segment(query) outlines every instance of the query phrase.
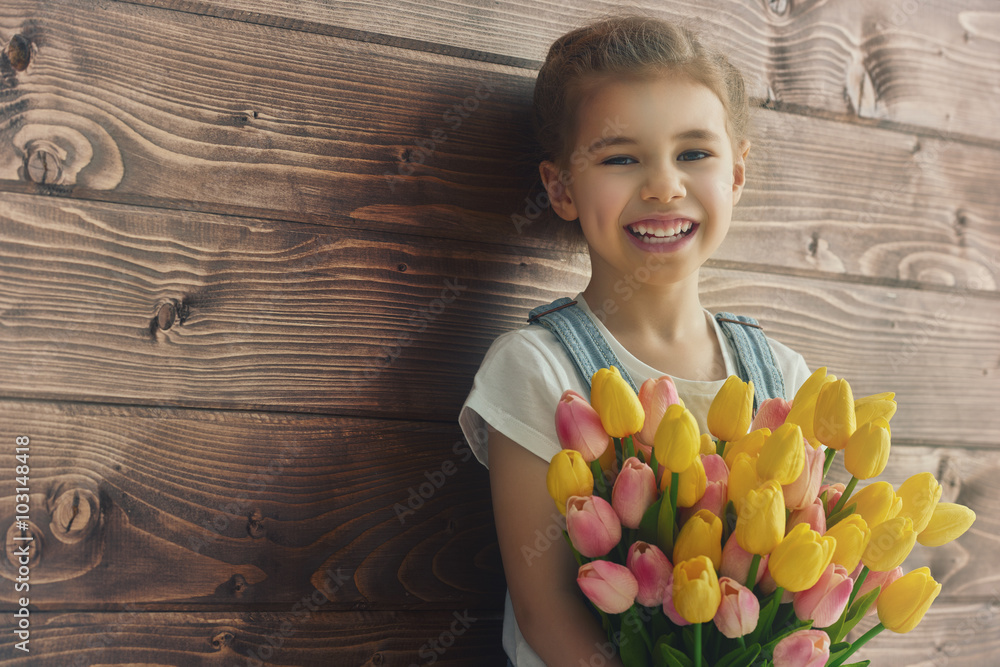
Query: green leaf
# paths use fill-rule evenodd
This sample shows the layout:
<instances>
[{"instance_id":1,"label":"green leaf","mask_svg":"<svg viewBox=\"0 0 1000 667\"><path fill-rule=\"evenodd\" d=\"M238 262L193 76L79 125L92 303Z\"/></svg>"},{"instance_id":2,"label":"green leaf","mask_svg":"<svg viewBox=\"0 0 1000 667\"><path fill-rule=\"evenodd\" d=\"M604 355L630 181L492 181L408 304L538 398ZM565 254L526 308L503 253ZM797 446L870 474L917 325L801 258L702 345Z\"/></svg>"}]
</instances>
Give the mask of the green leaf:
<instances>
[{"instance_id":1,"label":"green leaf","mask_svg":"<svg viewBox=\"0 0 1000 667\"><path fill-rule=\"evenodd\" d=\"M844 667L868 667L871 661L866 659L862 661L841 666Z\"/></svg>"},{"instance_id":2,"label":"green leaf","mask_svg":"<svg viewBox=\"0 0 1000 667\"><path fill-rule=\"evenodd\" d=\"M657 534L657 527L660 508L660 505L663 500L662 494L644 513L640 523L638 538L650 544L658 545Z\"/></svg>"},{"instance_id":3,"label":"green leaf","mask_svg":"<svg viewBox=\"0 0 1000 667\"><path fill-rule=\"evenodd\" d=\"M662 662L657 664L661 664L667 667L694 667L691 658L683 652L665 643L661 643L656 646L659 652L659 656Z\"/></svg>"},{"instance_id":4,"label":"green leaf","mask_svg":"<svg viewBox=\"0 0 1000 667\"><path fill-rule=\"evenodd\" d=\"M620 657L625 667L650 667L651 663L650 656L637 624L643 622L634 613L634 606L625 613L621 627L621 634L619 640L619 647Z\"/></svg>"},{"instance_id":5,"label":"green leaf","mask_svg":"<svg viewBox=\"0 0 1000 667\"><path fill-rule=\"evenodd\" d=\"M828 529L851 514L854 513L857 507L857 503L853 503L833 514L827 520L827 529Z\"/></svg>"},{"instance_id":6,"label":"green leaf","mask_svg":"<svg viewBox=\"0 0 1000 667\"><path fill-rule=\"evenodd\" d=\"M746 647L746 649L738 648L723 656L720 660L715 663L715 667L749 667L753 664L761 650L761 646L755 643Z\"/></svg>"},{"instance_id":7,"label":"green leaf","mask_svg":"<svg viewBox=\"0 0 1000 667\"><path fill-rule=\"evenodd\" d=\"M669 500L660 503L657 525L657 540L656 544L664 553L668 558L672 557L674 541L674 523L675 519L674 512ZM661 496L661 502L664 496Z\"/></svg>"},{"instance_id":8,"label":"green leaf","mask_svg":"<svg viewBox=\"0 0 1000 667\"><path fill-rule=\"evenodd\" d=\"M836 637L836 641L842 640L864 617L871 606L876 601L881 589L880 587L876 587L864 595L856 599L846 614L846 619L843 624Z\"/></svg>"},{"instance_id":9,"label":"green leaf","mask_svg":"<svg viewBox=\"0 0 1000 667\"><path fill-rule=\"evenodd\" d=\"M769 636L772 624L780 604L780 596L775 596L773 593L762 606L759 613L758 622L757 627L747 636L747 640L751 643L760 643L763 637Z\"/></svg>"}]
</instances>

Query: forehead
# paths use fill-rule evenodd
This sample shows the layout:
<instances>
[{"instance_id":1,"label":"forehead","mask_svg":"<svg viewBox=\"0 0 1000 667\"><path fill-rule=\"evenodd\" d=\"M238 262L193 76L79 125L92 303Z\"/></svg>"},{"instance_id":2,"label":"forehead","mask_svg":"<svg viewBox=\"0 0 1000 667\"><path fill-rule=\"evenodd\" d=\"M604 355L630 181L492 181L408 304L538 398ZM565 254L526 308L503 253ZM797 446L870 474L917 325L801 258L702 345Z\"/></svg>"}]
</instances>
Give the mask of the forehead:
<instances>
[{"instance_id":1,"label":"forehead","mask_svg":"<svg viewBox=\"0 0 1000 667\"><path fill-rule=\"evenodd\" d=\"M575 146L587 146L599 138L619 134L654 140L668 139L683 132L696 129L708 130L724 138L728 138L725 109L717 96L706 86L686 76L673 74L651 78L594 81L583 93L577 108Z\"/></svg>"}]
</instances>

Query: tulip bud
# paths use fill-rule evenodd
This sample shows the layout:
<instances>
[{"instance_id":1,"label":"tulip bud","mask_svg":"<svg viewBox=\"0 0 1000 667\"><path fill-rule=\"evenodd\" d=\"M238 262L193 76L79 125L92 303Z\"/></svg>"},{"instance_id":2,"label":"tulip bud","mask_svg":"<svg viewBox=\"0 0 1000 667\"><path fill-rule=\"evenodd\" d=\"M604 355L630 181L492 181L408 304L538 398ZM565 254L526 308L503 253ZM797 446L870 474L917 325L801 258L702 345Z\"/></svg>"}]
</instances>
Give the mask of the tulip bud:
<instances>
[{"instance_id":1,"label":"tulip bud","mask_svg":"<svg viewBox=\"0 0 1000 667\"><path fill-rule=\"evenodd\" d=\"M690 622L683 618L678 612L674 604L673 593L673 586L674 578L672 572L669 580L668 585L664 594L662 609L664 613L675 626L682 627L690 624Z\"/></svg>"},{"instance_id":2,"label":"tulip bud","mask_svg":"<svg viewBox=\"0 0 1000 667\"><path fill-rule=\"evenodd\" d=\"M753 555L741 548L734 533L730 535L722 551L720 574L740 582L746 582L749 575L750 568L752 563ZM761 556L754 584L761 582L769 559L769 554Z\"/></svg>"},{"instance_id":3,"label":"tulip bud","mask_svg":"<svg viewBox=\"0 0 1000 667\"><path fill-rule=\"evenodd\" d=\"M833 449L840 450L845 448L850 437L856 429L856 416L854 410L854 401L850 385L846 380L841 379L823 386L817 397L813 426L813 431L819 442Z\"/></svg>"},{"instance_id":4,"label":"tulip bud","mask_svg":"<svg viewBox=\"0 0 1000 667\"><path fill-rule=\"evenodd\" d=\"M687 521L697 510L706 509L722 519L728 498L727 493L727 485L729 472L722 458L716 454L701 455L702 466L706 474L706 488L701 498L688 508L684 508L681 514L682 521Z\"/></svg>"},{"instance_id":5,"label":"tulip bud","mask_svg":"<svg viewBox=\"0 0 1000 667\"><path fill-rule=\"evenodd\" d=\"M708 556L716 570L721 567L722 553L721 539L723 526L719 517L707 510L699 510L682 526L674 546L672 557L674 563L691 559L697 556Z\"/></svg>"},{"instance_id":6,"label":"tulip bud","mask_svg":"<svg viewBox=\"0 0 1000 667\"><path fill-rule=\"evenodd\" d=\"M800 427L794 424L784 424L765 440L757 464L757 472L761 479L773 479L782 485L788 485L795 481L803 471L805 459L804 454L804 444Z\"/></svg>"},{"instance_id":7,"label":"tulip bud","mask_svg":"<svg viewBox=\"0 0 1000 667\"><path fill-rule=\"evenodd\" d=\"M933 547L941 546L957 538L966 532L977 518L975 512L966 506L953 503L938 503L926 528L918 534L917 541L924 546Z\"/></svg>"},{"instance_id":8,"label":"tulip bud","mask_svg":"<svg viewBox=\"0 0 1000 667\"><path fill-rule=\"evenodd\" d=\"M830 636L822 630L809 630L797 631L789 635L778 642L774 649L772 659L775 667L824 667L830 655Z\"/></svg>"},{"instance_id":9,"label":"tulip bud","mask_svg":"<svg viewBox=\"0 0 1000 667\"><path fill-rule=\"evenodd\" d=\"M756 628L759 617L759 601L751 591L739 582L727 577L719 577L719 584L721 599L719 607L713 619L715 624L722 634L731 639L743 636L750 633Z\"/></svg>"},{"instance_id":10,"label":"tulip bud","mask_svg":"<svg viewBox=\"0 0 1000 667\"><path fill-rule=\"evenodd\" d=\"M692 413L681 405L675 404L668 407L654 437L654 454L659 464L675 472L680 473L687 469L698 455L701 447L701 440L698 425Z\"/></svg>"},{"instance_id":11,"label":"tulip bud","mask_svg":"<svg viewBox=\"0 0 1000 667\"><path fill-rule=\"evenodd\" d=\"M757 459L767 438L773 433L767 428L762 428L753 431L736 440L727 443L724 452L724 458L727 465L732 467L736 457L739 453L745 452L752 458Z\"/></svg>"},{"instance_id":12,"label":"tulip bud","mask_svg":"<svg viewBox=\"0 0 1000 667\"><path fill-rule=\"evenodd\" d=\"M850 598L854 583L845 567L832 562L825 570L817 583L808 589L795 593L793 601L793 606L796 616L801 620L813 620L813 627L822 628L830 626L839 619Z\"/></svg>"},{"instance_id":13,"label":"tulip bud","mask_svg":"<svg viewBox=\"0 0 1000 667\"><path fill-rule=\"evenodd\" d=\"M613 366L609 368L601 368L593 375L591 390L591 403L599 415L605 431L613 437L622 438L640 431L643 425L644 415L642 406L637 395L622 377L617 367Z\"/></svg>"},{"instance_id":14,"label":"tulip bud","mask_svg":"<svg viewBox=\"0 0 1000 667\"><path fill-rule=\"evenodd\" d=\"M756 471L756 457L752 457L745 453L739 453L734 459L729 473L728 492L729 497L738 513L741 503L749 492L761 486Z\"/></svg>"},{"instance_id":15,"label":"tulip bud","mask_svg":"<svg viewBox=\"0 0 1000 667\"><path fill-rule=\"evenodd\" d=\"M711 433L718 439L728 441L738 439L747 433L753 416L753 381L744 383L738 376L730 375L711 403L707 417L707 425Z\"/></svg>"},{"instance_id":16,"label":"tulip bud","mask_svg":"<svg viewBox=\"0 0 1000 667\"><path fill-rule=\"evenodd\" d=\"M581 454L575 450L562 449L551 459L547 472L546 481L548 490L561 514L566 515L566 502L572 496L587 496L593 493L593 473Z\"/></svg>"},{"instance_id":17,"label":"tulip bud","mask_svg":"<svg viewBox=\"0 0 1000 667\"><path fill-rule=\"evenodd\" d=\"M578 451L588 463L599 458L608 447L610 440L602 425L599 415L584 398L572 390L566 390L557 405L555 415L556 433L562 448Z\"/></svg>"},{"instance_id":18,"label":"tulip bud","mask_svg":"<svg viewBox=\"0 0 1000 667\"><path fill-rule=\"evenodd\" d=\"M643 428L636 434L637 439L648 446L652 446L656 432L668 407L679 402L678 392L670 376L663 376L657 379L649 378L640 386L638 397L644 412Z\"/></svg>"},{"instance_id":19,"label":"tulip bud","mask_svg":"<svg viewBox=\"0 0 1000 667\"><path fill-rule=\"evenodd\" d=\"M827 373L827 367L820 367L813 372L802 384L797 391L793 399L793 403L816 397L821 389L826 383L835 381L836 377Z\"/></svg>"},{"instance_id":20,"label":"tulip bud","mask_svg":"<svg viewBox=\"0 0 1000 667\"><path fill-rule=\"evenodd\" d=\"M621 526L618 516L610 504L599 496L573 496L568 499L566 517L567 532L575 548L585 557L594 558L606 555L621 540Z\"/></svg>"},{"instance_id":21,"label":"tulip bud","mask_svg":"<svg viewBox=\"0 0 1000 667\"><path fill-rule=\"evenodd\" d=\"M916 540L916 533L913 528L913 521L908 517L898 516L881 523L871 529L871 538L862 555L862 562L872 571L887 571L901 565L912 549Z\"/></svg>"},{"instance_id":22,"label":"tulip bud","mask_svg":"<svg viewBox=\"0 0 1000 667\"><path fill-rule=\"evenodd\" d=\"M813 431L813 423L817 396L821 388L827 383L835 381L836 377L832 375L827 375L827 367L821 367L814 372L800 387L795 396L785 422L798 424L802 430L804 439L814 448L820 445Z\"/></svg>"},{"instance_id":23,"label":"tulip bud","mask_svg":"<svg viewBox=\"0 0 1000 667\"><path fill-rule=\"evenodd\" d=\"M750 553L763 555L772 552L783 539L785 524L785 509L780 485L775 480L769 480L761 485L758 489L749 491L737 509L738 515L735 530L735 534L740 546Z\"/></svg>"},{"instance_id":24,"label":"tulip bud","mask_svg":"<svg viewBox=\"0 0 1000 667\"><path fill-rule=\"evenodd\" d=\"M690 507L699 501L704 495L707 485L707 476L700 456L696 456L691 464L678 477L678 486L677 503L678 507ZM665 469L661 482L661 491L667 494L672 480L671 469Z\"/></svg>"},{"instance_id":25,"label":"tulip bud","mask_svg":"<svg viewBox=\"0 0 1000 667\"><path fill-rule=\"evenodd\" d=\"M609 614L621 614L630 608L634 602L638 591L638 584L634 576L627 567L605 560L594 560L579 567L577 582L586 597L599 609Z\"/></svg>"},{"instance_id":26,"label":"tulip bud","mask_svg":"<svg viewBox=\"0 0 1000 667\"><path fill-rule=\"evenodd\" d=\"M715 443L709 434L705 433L700 433L700 444L699 455L713 455L717 453L717 448Z\"/></svg>"},{"instance_id":27,"label":"tulip bud","mask_svg":"<svg viewBox=\"0 0 1000 667\"><path fill-rule=\"evenodd\" d=\"M825 460L825 452L821 449L816 449L803 444L804 460L803 470L795 481L782 487L786 508L793 510L806 508L817 498L823 477L823 471Z\"/></svg>"},{"instance_id":28,"label":"tulip bud","mask_svg":"<svg viewBox=\"0 0 1000 667\"><path fill-rule=\"evenodd\" d=\"M786 534L792 530L797 524L804 524L808 525L810 529L822 534L827 533L826 515L823 505L820 499L816 498L813 503L804 508L792 511L786 522Z\"/></svg>"},{"instance_id":29,"label":"tulip bud","mask_svg":"<svg viewBox=\"0 0 1000 667\"><path fill-rule=\"evenodd\" d=\"M776 583L783 588L793 593L807 589L815 585L831 561L836 545L836 540L831 537L822 536L804 524L798 524L792 530L771 552L768 568Z\"/></svg>"},{"instance_id":30,"label":"tulip bud","mask_svg":"<svg viewBox=\"0 0 1000 667\"><path fill-rule=\"evenodd\" d=\"M654 545L641 541L636 541L630 548L627 556L626 567L633 573L638 585L635 601L644 606L653 607L661 604L668 589L672 582L672 576L673 566L660 549Z\"/></svg>"},{"instance_id":31,"label":"tulip bud","mask_svg":"<svg viewBox=\"0 0 1000 667\"><path fill-rule=\"evenodd\" d=\"M922 472L914 475L904 481L896 491L897 496L902 500L902 506L898 516L910 517L913 521L913 528L916 533L922 532L928 524L942 494L942 488L930 472Z\"/></svg>"},{"instance_id":32,"label":"tulip bud","mask_svg":"<svg viewBox=\"0 0 1000 667\"><path fill-rule=\"evenodd\" d=\"M612 492L612 505L620 518L622 524L634 529L638 528L644 513L655 501L657 496L657 489L655 477L650 467L635 457L630 457L623 462L622 468L616 479Z\"/></svg>"},{"instance_id":33,"label":"tulip bud","mask_svg":"<svg viewBox=\"0 0 1000 667\"><path fill-rule=\"evenodd\" d=\"M874 421L861 424L848 440L845 452L845 469L858 479L870 479L881 474L888 461L890 446L890 440L888 424L883 418L878 418Z\"/></svg>"},{"instance_id":34,"label":"tulip bud","mask_svg":"<svg viewBox=\"0 0 1000 667\"><path fill-rule=\"evenodd\" d=\"M877 587L881 588L878 598L893 581L903 576L902 567L897 567L892 570L884 572L869 571L856 597L862 597ZM866 617L876 612L876 605L872 605L866 612Z\"/></svg>"},{"instance_id":35,"label":"tulip bud","mask_svg":"<svg viewBox=\"0 0 1000 667\"><path fill-rule=\"evenodd\" d=\"M932 578L928 567L921 567L901 577L887 586L879 597L877 604L877 611L879 619L886 628L897 633L908 633L917 626L941 590L941 585Z\"/></svg>"},{"instance_id":36,"label":"tulip bud","mask_svg":"<svg viewBox=\"0 0 1000 667\"><path fill-rule=\"evenodd\" d=\"M842 565L848 572L852 572L857 566L871 538L871 531L863 518L857 514L851 514L844 518L826 531L825 536L836 538L836 546L833 557L833 562Z\"/></svg>"},{"instance_id":37,"label":"tulip bud","mask_svg":"<svg viewBox=\"0 0 1000 667\"><path fill-rule=\"evenodd\" d=\"M878 418L882 418L888 423L896 412L897 406L893 392L884 392L882 393L856 399L855 404L856 420L859 427L865 423L871 422Z\"/></svg>"},{"instance_id":38,"label":"tulip bud","mask_svg":"<svg viewBox=\"0 0 1000 667\"><path fill-rule=\"evenodd\" d=\"M819 496L821 497L826 493L825 507L827 514L830 514L836 506L846 487L843 483L837 483L822 485L819 490Z\"/></svg>"},{"instance_id":39,"label":"tulip bud","mask_svg":"<svg viewBox=\"0 0 1000 667\"><path fill-rule=\"evenodd\" d=\"M691 623L702 623L710 621L715 616L721 601L721 594L716 573L711 561L707 556L698 556L694 558L676 563L674 568L673 595L673 603L680 616Z\"/></svg>"},{"instance_id":40,"label":"tulip bud","mask_svg":"<svg viewBox=\"0 0 1000 667\"><path fill-rule=\"evenodd\" d=\"M868 485L851 496L847 504L856 504L855 513L861 516L869 527L873 528L879 524L898 515L902 506L902 501L896 494L891 484L884 481L878 481Z\"/></svg>"},{"instance_id":41,"label":"tulip bud","mask_svg":"<svg viewBox=\"0 0 1000 667\"><path fill-rule=\"evenodd\" d=\"M780 397L766 399L761 403L755 416L750 426L750 432L762 428L767 428L773 431L783 424L791 408L791 403Z\"/></svg>"}]
</instances>

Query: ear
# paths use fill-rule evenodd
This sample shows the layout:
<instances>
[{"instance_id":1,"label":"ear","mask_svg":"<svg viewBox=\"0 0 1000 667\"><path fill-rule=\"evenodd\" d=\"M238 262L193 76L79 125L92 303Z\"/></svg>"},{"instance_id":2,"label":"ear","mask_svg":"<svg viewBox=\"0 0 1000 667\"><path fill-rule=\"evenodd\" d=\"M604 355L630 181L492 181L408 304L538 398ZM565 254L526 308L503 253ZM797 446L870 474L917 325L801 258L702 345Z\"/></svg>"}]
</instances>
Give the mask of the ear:
<instances>
[{"instance_id":1,"label":"ear","mask_svg":"<svg viewBox=\"0 0 1000 667\"><path fill-rule=\"evenodd\" d=\"M746 159L751 145L749 140L744 139L736 152L734 163L733 178L733 205L739 202L745 183L745 179Z\"/></svg>"},{"instance_id":2,"label":"ear","mask_svg":"<svg viewBox=\"0 0 1000 667\"><path fill-rule=\"evenodd\" d=\"M571 177L569 171L559 169L553 162L546 160L539 163L539 172L548 195L553 209L560 218L569 221L576 220L579 216L569 188Z\"/></svg>"}]
</instances>

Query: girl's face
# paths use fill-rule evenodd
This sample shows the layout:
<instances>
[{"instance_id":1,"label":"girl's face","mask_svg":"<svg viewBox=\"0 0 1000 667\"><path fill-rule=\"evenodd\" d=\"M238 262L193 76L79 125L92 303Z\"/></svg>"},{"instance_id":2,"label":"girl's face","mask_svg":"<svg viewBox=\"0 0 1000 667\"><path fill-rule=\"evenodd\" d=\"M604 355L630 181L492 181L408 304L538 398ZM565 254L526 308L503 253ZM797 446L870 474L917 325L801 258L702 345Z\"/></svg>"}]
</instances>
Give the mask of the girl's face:
<instances>
[{"instance_id":1,"label":"girl's face","mask_svg":"<svg viewBox=\"0 0 1000 667\"><path fill-rule=\"evenodd\" d=\"M744 161L750 145L745 141L735 156L726 127L726 113L719 98L705 86L684 76L667 75L658 78L613 80L595 87L581 102L577 112L577 129L569 169L560 176L565 188L559 193L560 174L552 162L542 162L541 171L557 214L568 221L578 218L590 249L594 280L606 280L605 285L634 280L660 285L679 282L695 273L724 240L729 228L733 207L740 197L744 181Z\"/></svg>"}]
</instances>

